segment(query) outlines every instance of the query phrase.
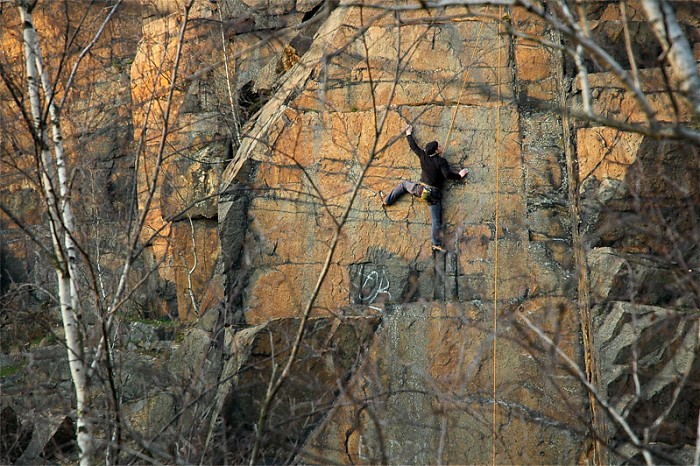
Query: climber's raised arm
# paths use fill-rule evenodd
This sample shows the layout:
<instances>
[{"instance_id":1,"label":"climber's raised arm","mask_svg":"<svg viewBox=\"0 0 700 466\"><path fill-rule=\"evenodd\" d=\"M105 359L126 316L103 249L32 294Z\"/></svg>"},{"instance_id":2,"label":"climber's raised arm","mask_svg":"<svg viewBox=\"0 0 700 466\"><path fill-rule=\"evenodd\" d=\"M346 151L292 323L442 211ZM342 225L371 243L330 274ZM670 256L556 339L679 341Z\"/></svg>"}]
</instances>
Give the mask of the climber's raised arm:
<instances>
[{"instance_id":1,"label":"climber's raised arm","mask_svg":"<svg viewBox=\"0 0 700 466\"><path fill-rule=\"evenodd\" d=\"M409 145L412 151L419 157L425 156L425 152L419 147L412 135L412 126L408 125L405 131Z\"/></svg>"}]
</instances>

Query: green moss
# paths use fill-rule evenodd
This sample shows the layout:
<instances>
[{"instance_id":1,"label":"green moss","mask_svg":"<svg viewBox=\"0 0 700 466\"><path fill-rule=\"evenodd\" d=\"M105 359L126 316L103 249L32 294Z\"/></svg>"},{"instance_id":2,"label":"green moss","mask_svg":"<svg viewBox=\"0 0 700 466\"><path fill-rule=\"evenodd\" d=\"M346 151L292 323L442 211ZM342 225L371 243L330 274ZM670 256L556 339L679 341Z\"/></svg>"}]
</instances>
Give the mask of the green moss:
<instances>
[{"instance_id":1,"label":"green moss","mask_svg":"<svg viewBox=\"0 0 700 466\"><path fill-rule=\"evenodd\" d=\"M47 335L43 335L37 336L30 341L30 347L32 348L49 346L54 344L59 341L57 337L54 333L50 333Z\"/></svg>"},{"instance_id":2,"label":"green moss","mask_svg":"<svg viewBox=\"0 0 700 466\"><path fill-rule=\"evenodd\" d=\"M180 331L176 333L174 339L173 338L173 343L177 344L181 344L185 339L186 333L185 331Z\"/></svg>"},{"instance_id":3,"label":"green moss","mask_svg":"<svg viewBox=\"0 0 700 466\"><path fill-rule=\"evenodd\" d=\"M129 322L140 323L156 327L165 327L169 328L176 327L180 322L166 318L150 319L152 318L131 318L127 320L131 321Z\"/></svg>"},{"instance_id":4,"label":"green moss","mask_svg":"<svg viewBox=\"0 0 700 466\"><path fill-rule=\"evenodd\" d=\"M165 355L164 351L160 351L155 349L137 349L135 352L140 355L155 359L153 360L157 361Z\"/></svg>"},{"instance_id":5,"label":"green moss","mask_svg":"<svg viewBox=\"0 0 700 466\"><path fill-rule=\"evenodd\" d=\"M21 370L25 365L24 363L18 363L20 364L15 364L7 366L1 367L0 368L0 378L3 378L11 376L15 374Z\"/></svg>"}]
</instances>

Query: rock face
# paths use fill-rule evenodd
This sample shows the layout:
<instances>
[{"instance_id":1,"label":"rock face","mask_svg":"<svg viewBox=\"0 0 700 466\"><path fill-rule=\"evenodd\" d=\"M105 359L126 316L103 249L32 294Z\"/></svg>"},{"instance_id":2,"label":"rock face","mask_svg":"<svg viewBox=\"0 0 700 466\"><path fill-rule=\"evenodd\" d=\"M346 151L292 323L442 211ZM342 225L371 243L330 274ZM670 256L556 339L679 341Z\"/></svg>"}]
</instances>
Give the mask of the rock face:
<instances>
[{"instance_id":1,"label":"rock face","mask_svg":"<svg viewBox=\"0 0 700 466\"><path fill-rule=\"evenodd\" d=\"M239 143L242 125L260 106L260 99L270 92L276 81L306 50L318 22L296 28L295 34L276 34L277 29L296 26L316 14L322 5L321 0L300 2L275 2L274 9L265 3L229 0L217 2L196 1L184 18L182 1L157 1L145 14L149 15L131 70L131 81L136 141L142 141L141 167L138 173L140 207L150 206L142 240L149 245L154 264L163 262L157 269L161 278L177 288L177 311L165 309L160 313L171 313L183 320L195 319L206 312L206 296L216 296L219 301L223 300L223 291L215 273L220 247L217 235L217 197L221 173ZM168 95L176 63L178 73L188 85L175 87L171 98L154 108L153 99ZM184 35L180 60L176 62L181 25L186 20L191 22ZM162 181L150 195L150 185L158 167L162 167ZM207 70L202 70L202 63L211 64Z\"/></svg>"},{"instance_id":2,"label":"rock face","mask_svg":"<svg viewBox=\"0 0 700 466\"><path fill-rule=\"evenodd\" d=\"M392 306L379 329L367 360L352 382L352 388L340 401L321 427L315 431L302 455L302 460L328 463L375 464L386 462L400 464L485 464L491 462L494 448L497 464L572 464L578 461L585 443L581 433L583 426L578 415L579 406L561 409L581 394L579 381L551 359L531 356L525 346L515 341L499 341L494 362L489 324L491 312L472 304L446 304ZM576 356L578 325L571 309L544 313L542 307L555 302L532 301L524 312L550 331L561 324L562 347L568 353ZM547 369L551 377L536 378L531 375ZM516 328L506 328L504 332L516 332ZM497 384L493 388L495 367ZM562 299L558 305L568 306Z\"/></svg>"},{"instance_id":3,"label":"rock face","mask_svg":"<svg viewBox=\"0 0 700 466\"><path fill-rule=\"evenodd\" d=\"M671 144L656 145L640 136L600 127L573 127L578 178L567 172L565 129L559 114L541 103L565 101L569 80L563 58L524 38L499 39L495 25L476 20L434 25L418 13L399 29L393 20L362 15L357 9L336 10L320 30L317 39L264 108L223 176L220 218L222 245L228 295L236 294L248 325L298 315L305 307L326 262L329 272L313 306L313 315L351 314L363 309L393 309L392 305L418 301L456 301L462 320L469 312L514 316L519 308L541 317L578 307L572 231L582 221L585 247L590 247L591 289L593 302L595 354L611 353L626 375L635 362L615 351L628 351L632 339L604 319L627 321L638 302L671 307L646 308L634 335L643 334L653 318L668 324L671 346L679 350L659 357L642 356L660 344L657 340L640 349L646 371L674 372L673 382L643 378L643 397L631 404L617 375L600 376L602 396L627 400L614 408L639 411L678 388L692 398L695 379L693 326L674 307L686 306L697 314L697 293L682 285L692 277L680 277L668 268L673 254L693 262L699 187L692 160L697 153ZM373 346L382 380L404 385L411 396L372 387L366 373L358 373L349 399L358 401L385 394L380 412L368 414L343 404L313 436L307 454L334 462L488 462L490 452L483 446L489 429L459 436L468 414L443 415L430 398L436 392L414 393L418 387L432 386L438 375L430 371L430 353L446 348L421 347L424 329L439 325L427 323L392 333L383 326ZM403 140L402 129L411 123L421 144L435 138L447 146L446 156L453 166L468 166L471 172L465 183L452 183L444 192L445 239L451 252L444 256L430 254L428 209L415 198L406 197L392 207L381 206L378 191L388 192L400 179L418 179L417 161ZM590 454L586 444L574 439L574 419L554 417L556 436L541 431L549 449L497 448L496 457L505 462L570 462ZM611 85L607 73L589 75L597 112L638 122L643 116L629 95ZM682 104L672 116L657 69L642 69L639 76L659 119L688 118ZM617 40L621 17L613 9L591 7L595 37L604 44ZM484 423L493 422L505 445L517 443L523 429L502 429L486 414L489 400L469 398ZM518 10L510 12L514 27L533 35L551 34L541 22ZM583 219L572 219L567 189L571 183L582 185ZM631 29L640 43L653 41L638 11L631 7ZM520 409L504 402L509 420L517 409L530 413L548 411L522 392ZM407 363L382 364L403 337ZM576 337L563 350L583 368L583 350ZM653 224L670 225L682 244L664 245L664 233ZM491 374L498 398L508 384L526 384ZM505 359L520 371L529 357L513 351ZM513 326L491 326L497 340L512 338ZM539 396L558 406L555 385L540 388ZM638 229L640 199L655 205ZM600 355L593 369L605 375L613 362ZM655 415L648 412L629 420L634 431ZM664 418L669 426L681 426L687 421L675 411ZM475 381L472 392L487 393L488 377ZM578 391L577 411L587 411L584 393ZM600 245L617 249L611 257L600 256ZM608 427L610 436L624 443L617 426ZM680 9L679 16L690 26L696 20ZM633 264L629 273L617 274L621 263ZM391 316L383 324L402 326L402 320ZM333 239L339 222L344 220L337 245ZM616 254L646 255L616 260ZM404 305L401 309L408 316L417 308ZM678 180L670 190L661 179ZM630 300L630 305L615 305L615 299ZM449 338L430 336L448 346ZM402 63L398 58L404 50L411 50ZM655 63L641 59L641 68Z\"/></svg>"},{"instance_id":4,"label":"rock face","mask_svg":"<svg viewBox=\"0 0 700 466\"><path fill-rule=\"evenodd\" d=\"M572 305L576 290L572 278L570 222L567 217L565 179L562 169L561 123L553 112L534 112L518 105L515 93L521 65L528 92L555 99L560 91L556 75L546 83L532 60L555 69L562 67L557 55L522 50L512 65L508 60L516 43L499 37L496 25L476 20L433 26L420 14L400 29L388 17L368 24L364 38L342 49L363 23L358 10L336 10L319 32L319 39L292 70L283 85L259 114L254 127L225 172L220 213L222 244L233 244L245 236L241 246L224 248L224 263L233 265L247 259L251 267L243 278L239 268L226 268L228 290L244 282L240 303L248 325L295 316L304 309L325 261L336 227L348 205L349 212L313 310L313 315L349 314L366 309L398 309L384 321L367 364L377 368L357 374L348 398L315 435L307 454L331 462L489 462L493 439L497 462L573 462L585 453L585 444L577 437L576 416L561 416L558 388L573 395L578 415L585 411L583 393L573 378L555 377L560 385L517 379L535 370L530 354L505 342L517 333L507 318L520 308L541 317L562 308L564 351L576 360L582 360ZM450 184L444 191L445 241L450 251L445 255L431 253L429 211L421 201L407 196L391 207L382 206L377 192L388 191L402 179L419 179L419 166L403 137L403 128L411 122L421 144L435 138L448 146L446 157L453 165L470 167L468 180ZM459 302L449 313L421 305L396 307L402 303L434 300ZM488 336L496 329L499 346L497 375L485 368L494 364ZM383 399L373 414L350 402ZM548 446L539 448L520 434L527 429ZM397 67L397 50L410 50L410 58ZM504 317L498 330L489 317L495 312ZM320 56L339 49L330 63L323 64ZM515 11L514 22L532 21ZM491 406L498 406L495 420Z\"/></svg>"},{"instance_id":5,"label":"rock face","mask_svg":"<svg viewBox=\"0 0 700 466\"><path fill-rule=\"evenodd\" d=\"M675 445L692 442L695 435L688 426L694 426L694 414L698 407L698 392L696 382L700 376L700 366L696 357L698 346L698 326L691 313L655 306L648 306L625 302L612 302L607 305L594 308L596 317L595 326L596 356L599 366L607 369L600 372L604 395L619 412L628 412L630 423L634 426L655 424L657 441ZM619 439L624 439L624 435L613 421L609 420L609 429ZM690 382L679 399L675 392L679 381ZM630 375L630 368L634 368L632 373L641 388L635 389L635 382Z\"/></svg>"},{"instance_id":6,"label":"rock face","mask_svg":"<svg viewBox=\"0 0 700 466\"><path fill-rule=\"evenodd\" d=\"M429 28L422 24L402 27L400 45L391 21L379 21L366 31L370 60L376 60L374 98L365 61L357 58L362 42L354 42L327 66L319 65L322 54L344 45L361 24L356 10L336 10L318 33L325 41L315 43L261 113L225 174L220 212L223 243L230 242L228 225L248 224L244 250L235 249L224 252L224 264L235 264L241 260L233 254L248 254L254 271L249 274L242 304L249 324L297 314L315 283L338 220L352 198L352 204L329 270L329 276L317 300L316 313L361 302L376 305L432 298L437 288L429 277L434 273L429 237L429 213L423 204L407 197L394 206L383 208L377 192L390 190L402 179L418 179L419 169L401 134L407 123L414 123L419 141L445 140L452 117L456 119L447 156L451 163L469 165L473 172L466 183L453 183L445 192L446 242L455 253L441 266L446 289L464 299L488 299L493 266L488 259L496 240L516 258L527 257L527 232L521 227L526 208L521 188L524 181L518 137L517 108L499 103L495 95L512 102L512 78L505 65L494 67L499 55L509 56L509 42L498 43L495 28L486 24L480 36L478 21L446 26L442 40L421 39ZM524 296L526 281L515 278L528 272L510 268L502 277L505 300ZM393 84L393 50L416 42L407 71ZM494 220L496 172L503 201L499 227ZM373 97L381 108L383 124L377 131L372 106ZM455 36L464 41L462 49L452 49L448 38ZM446 53L443 67L435 67L433 53ZM372 281L378 293L361 290ZM465 66L470 70L464 86L461 71ZM284 291L271 296L266 292L270 288ZM504 143L494 143L498 129ZM500 86L494 85L496 75L503 77ZM462 105L456 105L462 92ZM372 160L366 171L362 167Z\"/></svg>"},{"instance_id":7,"label":"rock face","mask_svg":"<svg viewBox=\"0 0 700 466\"><path fill-rule=\"evenodd\" d=\"M261 442L259 462L454 464L618 462L615 456L596 458L595 436L624 458L640 454L631 437L650 432L663 461L688 457L687 446L695 444L700 380L698 349L700 183L697 148L564 118L559 107L580 108L581 84L569 59L533 40L509 34L493 20L495 8L450 9L460 20L439 22L422 10L400 12L401 22L381 8L339 7L334 1L197 0L185 17L182 0L157 0L146 5L133 1L106 40L118 44L111 55L98 47L87 67L99 77L77 99L65 121L81 187L79 197L96 199L101 215L80 212L106 291L119 269L131 193L136 192L139 209L150 206L141 239L146 251L131 285L145 284L130 302L142 315L167 316L189 325L179 328L132 321L114 330L121 415L144 437L162 446L159 461L230 463L248 462L254 442ZM51 290L52 270L35 259L38 250L2 217L2 306L20 311L1 314L2 463L74 460L71 386L64 352L54 338L40 340L54 324L49 294L33 289L30 297L15 283L36 282ZM466 180L448 183L443 193L445 255L430 251L430 216L424 201L407 195L390 207L379 199L403 179L417 181L421 170L402 133L409 123L420 145L438 139L451 166L471 170ZM687 121L691 115L681 100L670 100L665 85L675 80L656 66L659 50L635 1L626 4L640 82L659 121ZM587 63L595 113L633 123L646 119L634 98L596 63ZM616 3L586 4L591 36L628 66L621 36L623 18ZM310 317L295 369L271 407L265 431L255 434L266 391L279 372L308 306ZM41 223L42 209L30 181L15 174L0 186L3 200L33 228ZM557 42L562 39L539 19L517 8L499 16L518 31ZM678 5L677 14L700 60L697 5ZM13 153L14 122L0 113L2 155ZM10 23L0 34L7 55L22 59ZM624 427L583 388L588 377L598 396L626 418ZM534 323L580 371L573 370L526 322ZM96 408L109 412L108 391L95 388ZM78 160L82 144L94 148L95 160ZM180 27L187 27L174 81ZM44 18L42 27L59 38L57 26ZM13 166L28 170L31 160L18 157ZM13 319L37 325L3 325Z\"/></svg>"},{"instance_id":8,"label":"rock face","mask_svg":"<svg viewBox=\"0 0 700 466\"><path fill-rule=\"evenodd\" d=\"M311 319L305 327L306 335L290 377L279 392L279 396L270 409L269 427L266 432L260 457L271 463L287 462L297 454L309 434L323 418L328 409L345 389L351 375L361 363L379 321L378 317L360 317L341 321L330 318ZM223 366L215 406L220 415L219 424L212 423L211 435L226 447L214 447L218 464L224 457L231 461L239 462L249 457L261 411L272 375L284 365L297 334L300 323L298 319L281 319L246 329L237 333L227 332L223 352L231 356Z\"/></svg>"}]
</instances>

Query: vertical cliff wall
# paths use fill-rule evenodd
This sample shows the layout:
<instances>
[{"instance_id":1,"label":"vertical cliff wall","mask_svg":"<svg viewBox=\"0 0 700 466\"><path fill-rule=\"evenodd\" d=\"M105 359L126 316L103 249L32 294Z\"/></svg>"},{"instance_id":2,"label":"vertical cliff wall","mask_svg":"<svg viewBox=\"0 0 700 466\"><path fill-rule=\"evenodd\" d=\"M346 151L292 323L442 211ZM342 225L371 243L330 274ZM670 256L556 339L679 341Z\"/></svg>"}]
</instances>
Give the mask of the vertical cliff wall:
<instances>
[{"instance_id":1,"label":"vertical cliff wall","mask_svg":"<svg viewBox=\"0 0 700 466\"><path fill-rule=\"evenodd\" d=\"M401 135L408 122L416 125L416 136L423 144L433 139L444 140L455 118L446 158L455 166L469 166L472 173L465 183L451 183L445 191L446 241L453 252L442 266L447 289L464 300L490 300L489 284L493 266L489 258L497 237L516 263L522 263L527 254L527 231L522 227L526 210L523 193L524 177L516 106L502 102L513 102L513 80L510 66L510 42L498 39L493 25L470 21L433 27L418 16L397 34L392 20L384 19L366 28L366 42L350 38L365 26L358 11L340 8L318 34L318 41L289 75L281 90L264 109L226 174L222 191L235 184L251 197L246 213L230 210L236 224L242 216L250 225L245 234L248 253L253 269L242 300L248 323L299 313L324 261L335 221L350 200L354 185L362 179L317 306L319 313L360 303L370 304L358 286L370 273L386 288L374 298L378 303L432 298L435 288L430 277L434 270L429 240L429 216L424 204L408 197L392 207L383 207L377 192L391 190L400 180L419 178L417 162ZM527 269L514 267L503 271L503 300L525 295ZM502 196L501 223L497 230L494 216L497 192ZM336 49L341 51L325 66L318 62L324 54ZM395 73L396 54L406 54ZM227 237L227 217L222 218L223 238ZM267 288L285 290L270 297ZM373 157L365 174L361 168ZM238 190L230 193L236 203ZM227 203L219 210L229 213Z\"/></svg>"},{"instance_id":2,"label":"vertical cliff wall","mask_svg":"<svg viewBox=\"0 0 700 466\"><path fill-rule=\"evenodd\" d=\"M219 2L195 2L185 18L182 2L157 2L150 8L131 71L135 136L143 144L138 169L139 203L141 208L150 207L141 240L148 245L159 276L175 290L177 309L162 308L161 313L176 315L183 320L192 320L203 314L212 303L223 301L223 289L215 270L220 251L217 229L219 176L240 143L242 126L258 109L281 75L306 51L318 21L303 25L319 11L324 3L319 0L300 2L279 2L272 8L265 2L231 0ZM156 170L162 167L153 194L149 194ZM185 20L188 24L180 49L180 31ZM168 99L177 64L177 83Z\"/></svg>"},{"instance_id":3,"label":"vertical cliff wall","mask_svg":"<svg viewBox=\"0 0 700 466\"><path fill-rule=\"evenodd\" d=\"M582 361L572 272L570 220L568 213L562 124L556 112L527 105L528 99L557 100L565 85L553 70L562 70L562 58L525 41L517 41L484 16L498 11L483 9L457 22L433 22L427 13L404 14L400 24L371 10L339 8L323 26L310 50L289 73L281 89L262 111L225 174L220 212L221 233L223 248L229 290L241 290L240 305L248 325L301 314L325 262L337 222L348 203L353 203L313 310L313 315L383 314L384 319L365 369L359 372L345 401L314 438L309 457L342 462L489 462L495 447L497 462L573 462L585 451L578 415L586 418L585 395L574 377L552 367L553 380L542 375L544 360L533 360L526 347L511 341L519 335L506 317L522 311L554 332L559 327L563 348L575 361ZM465 181L448 183L443 195L446 255L431 252L429 211L422 201L407 195L393 206L383 206L378 191L387 192L403 179L418 181L420 168L402 133L410 122L420 144L436 139L447 146L445 157L454 167L467 166L471 172ZM543 25L516 10L512 20L543 34ZM365 411L352 401L381 398L381 408L370 402ZM250 265L247 273L232 266L244 260ZM407 306L403 303L428 301L436 304ZM522 438L523 430L538 438Z\"/></svg>"},{"instance_id":4,"label":"vertical cliff wall","mask_svg":"<svg viewBox=\"0 0 700 466\"><path fill-rule=\"evenodd\" d=\"M625 416L634 437L649 432L664 461L696 442L700 371L697 354L700 191L697 147L673 140L662 140L572 116L581 110L582 87L573 62L555 47L569 43L540 19L519 9L449 8L437 14L404 1L396 14L382 7L340 6L334 1L199 0L188 13L177 82L173 73L184 1L160 0L143 5L132 2L88 61L86 77L64 121L81 200L93 199L80 214L87 244L109 295L111 277L121 269L124 228L135 183L141 210L152 187L154 194L141 240L146 252L129 285L142 285L124 309L193 324L176 335L171 325L124 321L115 337L122 414L141 432L169 445L184 439L193 447L179 458L248 461L264 394L295 337L304 308L314 299L299 362L272 408L260 461L363 463L568 463L618 460L594 455L594 437L628 458L640 453L629 435L586 390L583 381L590 379L598 397ZM71 438L71 387L62 348L51 335L15 323L2 326L2 344L15 350L1 356L4 428L15 444L3 457L33 461L54 454L51 438ZM421 172L402 132L409 123L420 145L434 139L445 145L448 163L471 170L464 182L448 182L443 197L446 255L430 251L430 215L423 201L407 196L388 207L379 199L403 179L417 180ZM3 315L19 322L45 316L50 301L42 291L15 293L15 283L37 283L51 290L50 267L39 260L34 245L3 217L2 231ZM625 4L641 85L659 122L691 121L672 72L658 67L659 48L636 1ZM14 138L19 130L4 99L0 108L2 164L1 198L35 231L41 231L41 209L26 172L32 165L30 142ZM637 100L593 59L586 63L595 113L627 124L645 120ZM629 67L618 3L585 5L590 37ZM682 27L700 60L697 4L682 2L675 5ZM582 372L574 372L526 325L526 319L539 327ZM11 21L0 33L8 54L22 61ZM36 14L47 37L63 37L54 16ZM319 274L327 264L328 274L314 296ZM33 414L49 405L51 417ZM53 55L61 41L48 41Z\"/></svg>"},{"instance_id":5,"label":"vertical cliff wall","mask_svg":"<svg viewBox=\"0 0 700 466\"><path fill-rule=\"evenodd\" d=\"M227 289L248 325L301 314L326 262L331 266L312 309L315 316L381 313L385 317L368 360L335 410L312 438L304 455L340 462L490 462L574 462L592 455L594 444L583 440L589 425L607 426L604 441L629 441L596 404L596 416L581 383L587 376L605 398L619 400L614 409L636 411L634 422L658 415L651 399L667 399L675 384L669 374L697 380L693 354L696 324L674 323L676 312L661 308L644 311L661 319L675 348L652 358L654 343L639 348L649 382L641 403L631 402L617 375L609 375L611 357L629 369L635 333L654 331L645 317L629 335L623 330L630 317L626 308L607 314L614 297L606 293L605 305L592 308L579 295L580 278L576 273L591 264L596 294L599 277L619 283L597 246L614 242L653 249L660 238L625 227L635 216L631 203L621 208L631 217L612 222L616 208L640 194L634 177L645 158L638 136L562 118L561 107L580 105L572 64L565 56L532 40L507 34L486 18L497 10L481 9L458 21L435 22L425 13L404 13L400 22L369 9L338 9L320 30L311 49L287 75L282 87L260 114L223 178L220 222ZM430 219L425 204L409 195L390 207L382 206L377 192L387 192L401 179L419 179L418 163L401 133L409 122L422 145L433 138L447 145L447 161L471 169L467 181L449 184L444 193L446 256L430 253ZM632 98L609 84L610 76L593 72L590 77L596 108L632 121L639 112ZM582 370L577 376L565 370L533 341L524 339L518 313L538 323ZM592 7L592 35L607 47L620 38L619 9ZM538 37L563 40L538 19L515 8L506 16L516 30ZM669 211L696 211L697 177L679 174L679 190L689 194L662 201ZM653 68L653 41L639 10L632 9L634 38L640 42L640 66ZM687 116L671 114L661 88L646 80L659 69L640 71L660 120ZM581 185L585 197L583 218L574 216L569 204ZM342 212L351 206L332 257L327 255ZM653 272L646 269L632 280L638 288L652 281ZM677 289L669 295L684 302L693 294ZM675 166L693 167L692 156ZM686 24L694 25L692 16L680 13ZM664 197L647 190L644 199ZM576 247L584 263L574 264ZM658 186L653 175L642 182ZM676 412L670 423L684 423Z\"/></svg>"}]
</instances>

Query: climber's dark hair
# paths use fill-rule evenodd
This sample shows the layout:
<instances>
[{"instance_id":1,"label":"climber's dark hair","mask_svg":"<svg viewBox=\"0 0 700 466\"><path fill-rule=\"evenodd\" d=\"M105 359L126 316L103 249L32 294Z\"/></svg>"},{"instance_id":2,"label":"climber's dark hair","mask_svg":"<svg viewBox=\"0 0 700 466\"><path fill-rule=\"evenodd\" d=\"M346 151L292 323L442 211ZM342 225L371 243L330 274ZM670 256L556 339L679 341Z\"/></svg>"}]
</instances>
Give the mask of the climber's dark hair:
<instances>
[{"instance_id":1,"label":"climber's dark hair","mask_svg":"<svg viewBox=\"0 0 700 466\"><path fill-rule=\"evenodd\" d=\"M431 156L435 154L438 148L438 142L436 141L432 141L428 143L427 143L425 147L425 151L428 156Z\"/></svg>"}]
</instances>

